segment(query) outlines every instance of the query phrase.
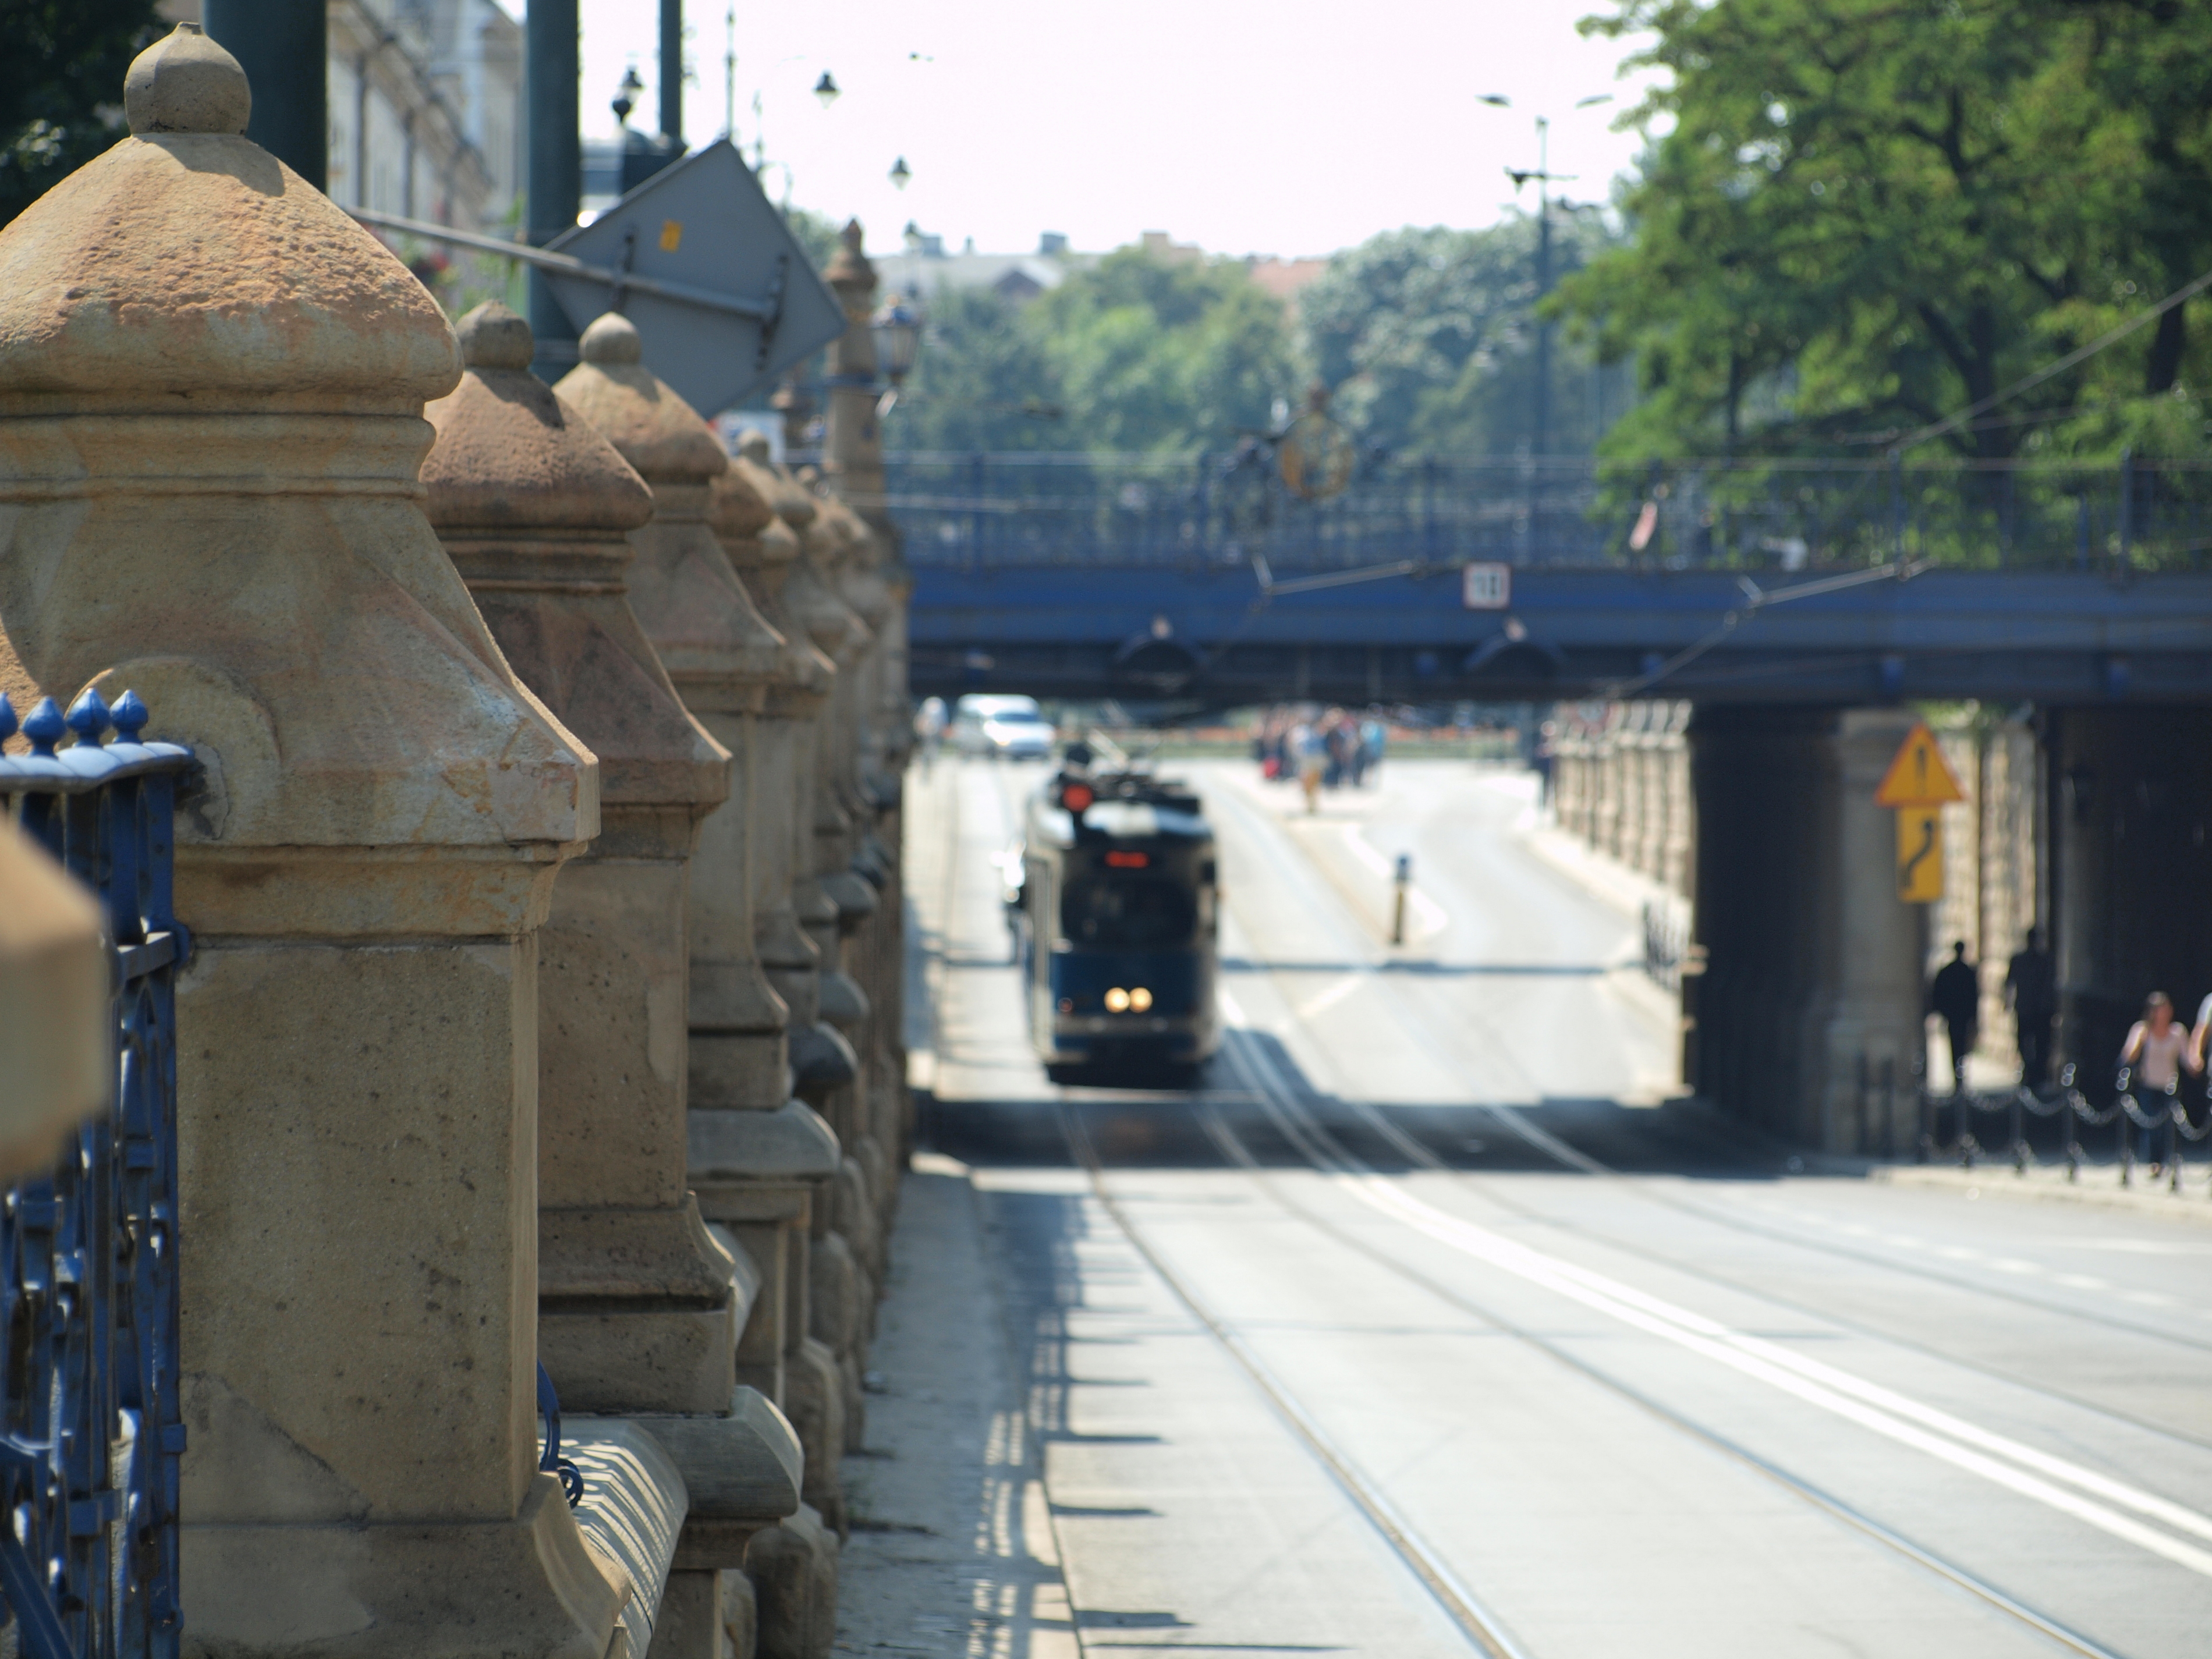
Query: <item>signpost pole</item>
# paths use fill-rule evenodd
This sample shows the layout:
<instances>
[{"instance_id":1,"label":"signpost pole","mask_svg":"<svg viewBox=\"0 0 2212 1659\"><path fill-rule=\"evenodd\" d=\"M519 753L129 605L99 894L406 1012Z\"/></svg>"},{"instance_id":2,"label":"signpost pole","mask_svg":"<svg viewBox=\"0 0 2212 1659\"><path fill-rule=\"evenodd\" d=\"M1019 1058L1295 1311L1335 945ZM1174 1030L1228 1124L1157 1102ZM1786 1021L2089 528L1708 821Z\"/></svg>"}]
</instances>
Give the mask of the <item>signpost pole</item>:
<instances>
[{"instance_id":1,"label":"signpost pole","mask_svg":"<svg viewBox=\"0 0 2212 1659\"><path fill-rule=\"evenodd\" d=\"M527 240L540 247L574 228L581 203L579 0L530 0L526 16L526 44L528 88ZM538 349L532 369L549 384L561 378L578 360L578 329L560 305L544 271L529 272L528 318Z\"/></svg>"}]
</instances>

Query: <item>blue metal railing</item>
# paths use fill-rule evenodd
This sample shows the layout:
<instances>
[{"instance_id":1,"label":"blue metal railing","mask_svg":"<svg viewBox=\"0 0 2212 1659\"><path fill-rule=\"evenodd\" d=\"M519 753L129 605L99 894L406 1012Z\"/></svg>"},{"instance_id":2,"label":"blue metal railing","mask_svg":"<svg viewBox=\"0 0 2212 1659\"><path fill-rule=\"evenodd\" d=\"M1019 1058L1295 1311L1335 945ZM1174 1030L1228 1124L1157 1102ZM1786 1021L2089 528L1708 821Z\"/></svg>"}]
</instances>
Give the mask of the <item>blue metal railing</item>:
<instances>
[{"instance_id":1,"label":"blue metal railing","mask_svg":"<svg viewBox=\"0 0 2212 1659\"><path fill-rule=\"evenodd\" d=\"M133 693L110 708L88 690L63 715L47 698L21 724L33 752L0 757L0 805L100 898L114 954L115 1089L109 1112L79 1127L52 1172L0 1192L0 1591L26 1659L175 1659L179 1644L178 1504L184 1440L179 1386L175 975L190 945L171 908L175 787L193 762L187 749L140 740L149 712ZM0 695L0 741L15 733L16 710Z\"/></svg>"},{"instance_id":2,"label":"blue metal railing","mask_svg":"<svg viewBox=\"0 0 2212 1659\"><path fill-rule=\"evenodd\" d=\"M1691 459L1627 463L1569 458L1535 461L1369 456L1343 494L1324 502L1303 501L1285 490L1262 447L1226 455L894 453L886 458L887 508L901 526L909 563L974 569L1001 565L1127 563L1228 569L1263 562L1273 571L1344 568L1404 561L1431 566L1490 560L1518 565L1604 565L1661 568L1854 568L1902 558L1993 569L2201 569L2212 561L2212 462L2132 457L2111 464Z\"/></svg>"}]
</instances>

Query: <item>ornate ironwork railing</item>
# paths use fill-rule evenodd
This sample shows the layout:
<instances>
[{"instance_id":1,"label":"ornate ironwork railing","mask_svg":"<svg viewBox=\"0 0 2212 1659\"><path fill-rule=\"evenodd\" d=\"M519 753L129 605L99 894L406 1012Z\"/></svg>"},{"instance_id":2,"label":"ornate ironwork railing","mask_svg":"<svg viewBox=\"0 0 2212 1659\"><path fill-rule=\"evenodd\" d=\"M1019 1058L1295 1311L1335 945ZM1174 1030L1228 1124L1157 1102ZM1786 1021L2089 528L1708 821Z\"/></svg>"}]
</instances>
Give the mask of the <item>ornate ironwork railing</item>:
<instances>
[{"instance_id":1,"label":"ornate ironwork railing","mask_svg":"<svg viewBox=\"0 0 2212 1659\"><path fill-rule=\"evenodd\" d=\"M908 563L966 569L1057 564L1161 564L1206 572L1265 563L1274 574L1407 562L1430 567L1489 560L1517 565L1620 566L1645 569L1844 569L1908 559L1956 567L2037 570L2201 570L2212 562L2212 466L2201 460L2126 457L2117 463L1695 458L1643 464L1573 457L1528 459L1366 455L1340 495L1307 501L1289 494L1261 446L1231 453L1188 455L894 452L886 457L886 507L900 523Z\"/></svg>"},{"instance_id":2,"label":"ornate ironwork railing","mask_svg":"<svg viewBox=\"0 0 2212 1659\"><path fill-rule=\"evenodd\" d=\"M192 757L178 744L141 741L149 711L129 692L111 708L89 690L64 715L46 698L21 724L32 753L0 757L0 805L101 899L113 948L116 1083L109 1112L80 1126L52 1173L0 1191L0 1590L25 1659L175 1659L179 1645L178 1504L180 1456L185 1442L179 1391L175 975L190 945L171 908L175 787ZM15 733L17 712L0 696L0 741Z\"/></svg>"}]
</instances>

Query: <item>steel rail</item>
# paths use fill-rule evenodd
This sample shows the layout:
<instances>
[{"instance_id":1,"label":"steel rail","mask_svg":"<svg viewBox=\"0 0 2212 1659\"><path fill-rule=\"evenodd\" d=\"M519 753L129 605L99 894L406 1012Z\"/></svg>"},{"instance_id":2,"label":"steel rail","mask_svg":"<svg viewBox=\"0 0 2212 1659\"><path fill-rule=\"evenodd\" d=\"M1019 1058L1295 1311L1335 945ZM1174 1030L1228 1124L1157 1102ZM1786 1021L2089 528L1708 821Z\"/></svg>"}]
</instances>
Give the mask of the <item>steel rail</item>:
<instances>
[{"instance_id":1,"label":"steel rail","mask_svg":"<svg viewBox=\"0 0 2212 1659\"><path fill-rule=\"evenodd\" d=\"M1486 1106L1480 1109L1502 1127L1568 1169L1616 1182L1650 1204L1750 1236L1878 1267L1964 1294L2001 1301L2196 1352L2212 1352L2212 1343L2153 1325L2056 1303L2002 1285L1970 1282L1914 1262L1893 1259L1822 1238L1789 1232L1680 1200L1583 1153L1510 1111ZM1407 1159L1442 1171L1454 1170L1365 1103L1348 1100L1346 1103ZM1437 1042L1426 1021L1409 1024L1414 1038L1449 1070L1458 1070L1463 1062ZM1234 789L1217 792L1249 825L1258 816ZM1485 1025L1486 1032L1495 1052L1507 1052L1503 1035ZM1462 1018L1478 1025L1485 1024L1480 1012L1469 1010ZM1334 887L1324 867L1322 878ZM1464 1177L1478 1172L1454 1170Z\"/></svg>"},{"instance_id":2,"label":"steel rail","mask_svg":"<svg viewBox=\"0 0 2212 1659\"><path fill-rule=\"evenodd\" d=\"M1418 1533L1371 1480L1332 1442L1320 1425L1231 1325L1212 1311L1139 1234L1104 1181L1102 1165L1079 1116L1063 1102L1057 1115L1072 1155L1087 1172L1094 1194L1124 1236L1162 1280L1244 1372L1311 1454L1475 1648L1492 1659L1534 1659L1499 1619Z\"/></svg>"},{"instance_id":3,"label":"steel rail","mask_svg":"<svg viewBox=\"0 0 2212 1659\"><path fill-rule=\"evenodd\" d=\"M2121 1659L2121 1656L1856 1508L1840 1498L1768 1461L1720 1432L1697 1422L1547 1339L1437 1282L1283 1194L1237 1139L1235 1131L1210 1106L1200 1109L1215 1121L1208 1132L1243 1152L1240 1162L1273 1202L1319 1231L1437 1298L1555 1360L1691 1437L1703 1443L1808 1503L2087 1659ZM1224 1045L1224 1054L1276 1126L1319 1173L1372 1173L1313 1118L1266 1055L1246 1055L1242 1042Z\"/></svg>"}]
</instances>

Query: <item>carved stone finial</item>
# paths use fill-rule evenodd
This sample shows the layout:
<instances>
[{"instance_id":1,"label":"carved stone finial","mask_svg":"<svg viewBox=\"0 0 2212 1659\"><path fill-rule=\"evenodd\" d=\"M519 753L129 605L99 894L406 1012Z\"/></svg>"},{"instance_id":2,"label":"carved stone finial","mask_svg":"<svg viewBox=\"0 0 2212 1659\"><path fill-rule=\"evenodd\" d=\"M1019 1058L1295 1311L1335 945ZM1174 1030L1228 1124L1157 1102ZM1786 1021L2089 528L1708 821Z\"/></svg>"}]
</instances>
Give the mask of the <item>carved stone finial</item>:
<instances>
[{"instance_id":1,"label":"carved stone finial","mask_svg":"<svg viewBox=\"0 0 2212 1659\"><path fill-rule=\"evenodd\" d=\"M633 364L641 362L641 343L635 325L626 318L616 313L606 313L596 319L586 328L580 342L580 352L584 362L600 364Z\"/></svg>"},{"instance_id":2,"label":"carved stone finial","mask_svg":"<svg viewBox=\"0 0 2212 1659\"><path fill-rule=\"evenodd\" d=\"M823 279L843 295L847 290L872 292L878 283L877 273L864 252L864 231L857 219L848 221L840 234L840 245L823 272Z\"/></svg>"},{"instance_id":3,"label":"carved stone finial","mask_svg":"<svg viewBox=\"0 0 2212 1659\"><path fill-rule=\"evenodd\" d=\"M478 369L521 370L528 368L534 355L534 338L528 321L503 303L493 300L477 306L460 319L456 328L465 366Z\"/></svg>"},{"instance_id":4,"label":"carved stone finial","mask_svg":"<svg viewBox=\"0 0 2212 1659\"><path fill-rule=\"evenodd\" d=\"M186 22L138 55L128 70L125 88L125 111L131 133L140 137L162 133L243 134L248 124L252 106L251 86L240 64L221 45L205 36L200 24Z\"/></svg>"}]
</instances>

